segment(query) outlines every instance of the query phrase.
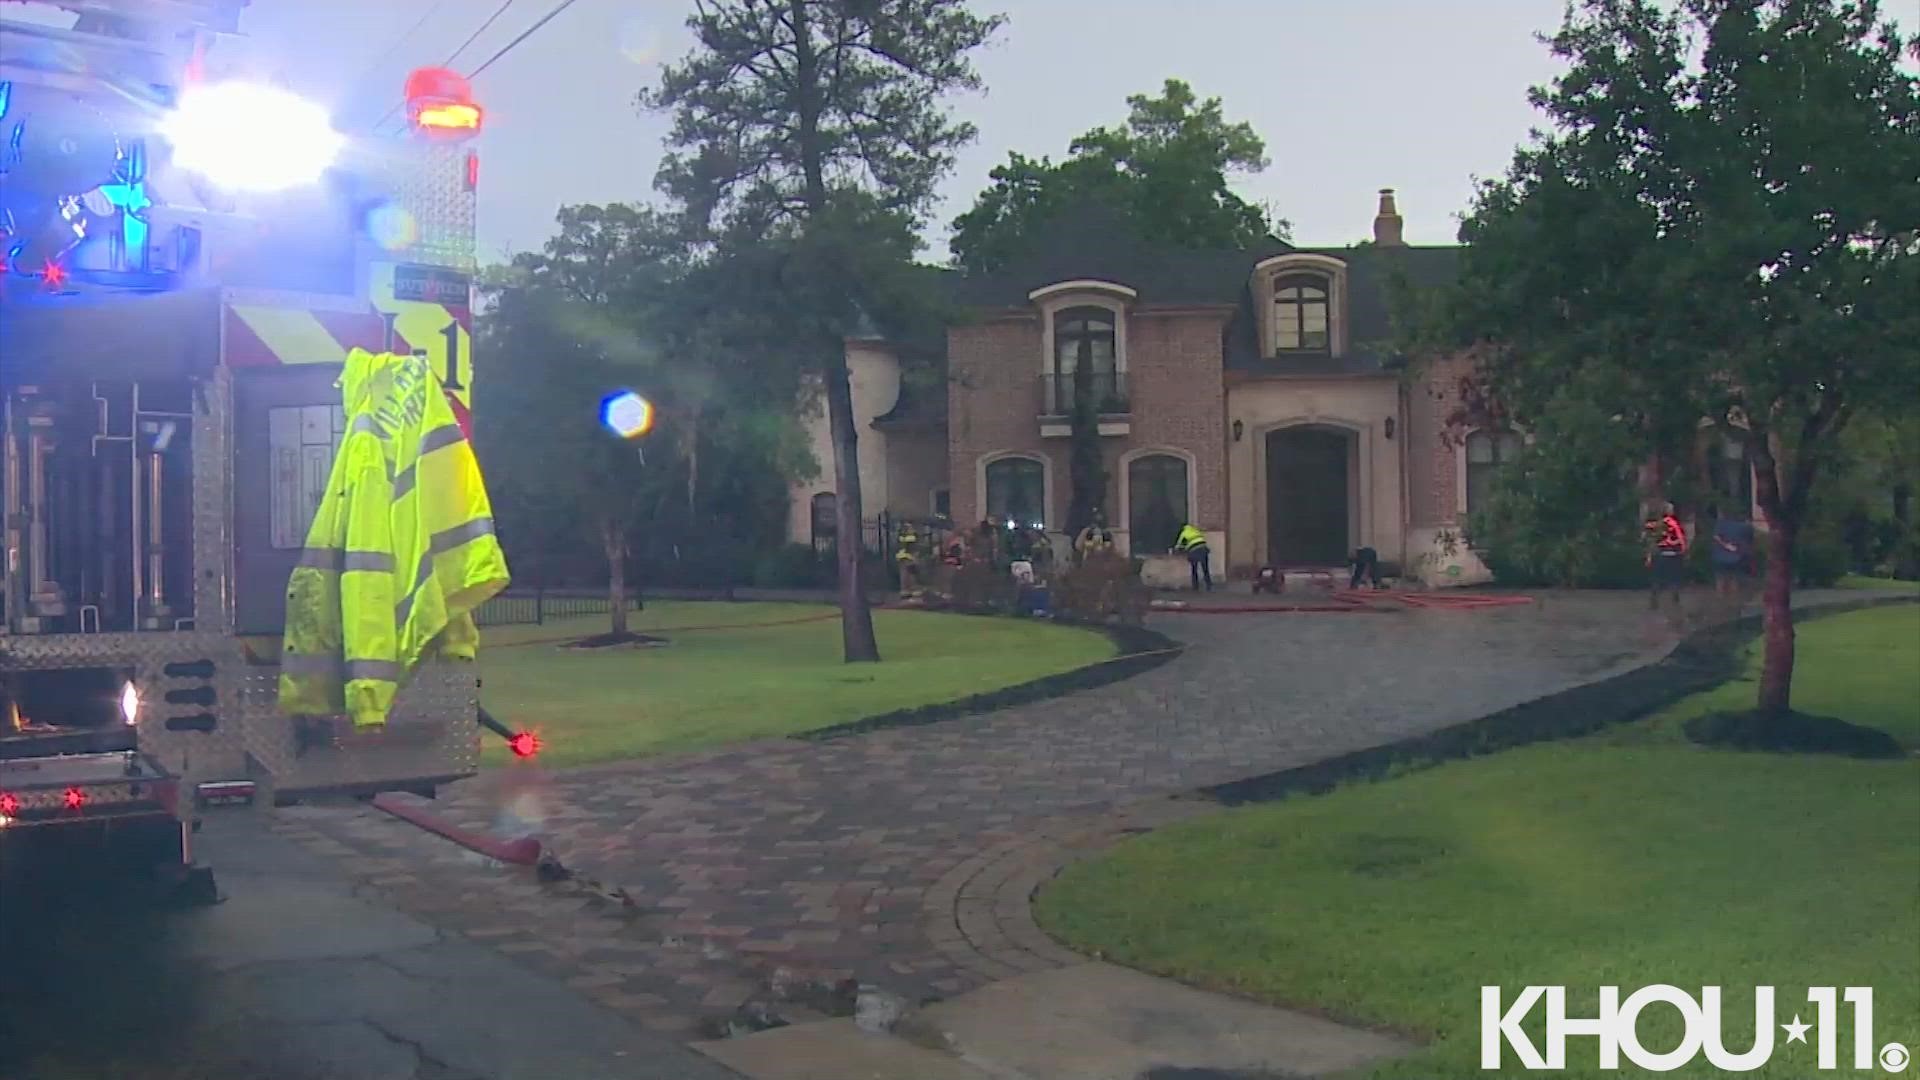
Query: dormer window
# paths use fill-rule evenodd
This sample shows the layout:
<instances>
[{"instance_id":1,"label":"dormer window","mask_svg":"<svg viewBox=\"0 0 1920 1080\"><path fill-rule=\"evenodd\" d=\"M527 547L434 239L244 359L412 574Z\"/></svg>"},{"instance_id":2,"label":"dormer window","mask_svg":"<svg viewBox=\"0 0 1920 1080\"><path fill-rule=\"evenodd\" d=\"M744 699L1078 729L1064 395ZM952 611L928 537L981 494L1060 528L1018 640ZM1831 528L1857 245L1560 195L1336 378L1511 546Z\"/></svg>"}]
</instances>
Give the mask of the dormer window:
<instances>
[{"instance_id":1,"label":"dormer window","mask_svg":"<svg viewBox=\"0 0 1920 1080\"><path fill-rule=\"evenodd\" d=\"M1059 311L1054 317L1053 330L1054 353L1048 400L1056 415L1069 415L1082 394L1089 395L1097 412L1111 412L1124 410L1119 377L1117 337L1115 312L1105 307L1075 307Z\"/></svg>"},{"instance_id":2,"label":"dormer window","mask_svg":"<svg viewBox=\"0 0 1920 1080\"><path fill-rule=\"evenodd\" d=\"M1326 278L1316 275L1295 274L1278 278L1274 281L1272 323L1275 350L1280 353L1311 351L1325 352L1330 349L1329 285Z\"/></svg>"}]
</instances>

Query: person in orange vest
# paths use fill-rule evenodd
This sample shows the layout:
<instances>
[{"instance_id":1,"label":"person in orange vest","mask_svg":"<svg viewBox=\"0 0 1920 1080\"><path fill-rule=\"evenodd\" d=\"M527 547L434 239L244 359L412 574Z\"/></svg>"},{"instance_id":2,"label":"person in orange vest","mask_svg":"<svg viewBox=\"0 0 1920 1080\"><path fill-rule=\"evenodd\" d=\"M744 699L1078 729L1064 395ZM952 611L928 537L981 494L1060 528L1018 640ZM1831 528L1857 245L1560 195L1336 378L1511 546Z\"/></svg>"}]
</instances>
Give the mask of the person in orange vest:
<instances>
[{"instance_id":1,"label":"person in orange vest","mask_svg":"<svg viewBox=\"0 0 1920 1080\"><path fill-rule=\"evenodd\" d=\"M1681 604L1681 589L1685 581L1688 542L1684 526L1678 517L1673 502L1665 502L1660 519L1647 521L1647 531L1654 541L1652 550L1646 558L1650 574L1650 608L1657 610L1662 589L1671 590L1676 608Z\"/></svg>"}]
</instances>

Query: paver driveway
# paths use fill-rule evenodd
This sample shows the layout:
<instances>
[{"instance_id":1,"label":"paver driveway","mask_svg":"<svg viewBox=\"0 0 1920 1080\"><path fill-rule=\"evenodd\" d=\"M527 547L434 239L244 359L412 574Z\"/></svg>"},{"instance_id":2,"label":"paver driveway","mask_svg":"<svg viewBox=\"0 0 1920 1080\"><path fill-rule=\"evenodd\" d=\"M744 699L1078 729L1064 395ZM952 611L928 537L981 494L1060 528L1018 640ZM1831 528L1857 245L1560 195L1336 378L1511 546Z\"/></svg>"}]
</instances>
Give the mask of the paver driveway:
<instances>
[{"instance_id":1,"label":"paver driveway","mask_svg":"<svg viewBox=\"0 0 1920 1080\"><path fill-rule=\"evenodd\" d=\"M950 722L814 742L770 740L712 752L550 774L516 768L490 773L442 795L443 811L468 824L511 833L536 830L569 866L628 889L646 915L620 933L584 928L567 940L521 943L525 951L574 964L579 985L661 1027L685 1027L693 1016L726 1011L752 994L769 967L850 973L913 994L952 994L996 974L943 952L924 910L930 890L981 852L1077 814L1310 762L1464 721L1652 660L1674 644L1673 628L1648 616L1640 596L1566 595L1527 606L1471 611L1235 616L1168 615L1153 624L1189 646L1186 655L1145 675L1070 697ZM521 937L509 918L480 933ZM386 825L362 821L362 838Z\"/></svg>"}]
</instances>

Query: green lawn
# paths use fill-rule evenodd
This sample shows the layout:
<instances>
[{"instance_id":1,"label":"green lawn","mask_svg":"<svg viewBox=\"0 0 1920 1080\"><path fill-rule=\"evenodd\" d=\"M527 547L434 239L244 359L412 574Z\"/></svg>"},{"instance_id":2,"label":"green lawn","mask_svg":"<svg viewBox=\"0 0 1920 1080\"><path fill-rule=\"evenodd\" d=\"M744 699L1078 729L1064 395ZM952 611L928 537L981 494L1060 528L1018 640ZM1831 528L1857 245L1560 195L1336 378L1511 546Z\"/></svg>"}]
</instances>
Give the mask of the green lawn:
<instances>
[{"instance_id":1,"label":"green lawn","mask_svg":"<svg viewBox=\"0 0 1920 1080\"><path fill-rule=\"evenodd\" d=\"M539 731L546 745L539 760L548 765L584 764L813 730L907 707L945 702L1094 663L1115 655L1113 643L1100 633L1039 622L906 611L877 611L874 615L883 664L843 664L838 617L790 621L837 614L821 605L675 602L661 601L634 615L633 629L667 636L671 644L658 648L577 651L557 648L552 642L606 631L605 616L483 631L483 702L502 722ZM484 759L495 765L508 759L502 744L489 736ZM788 625L745 625L788 620Z\"/></svg>"},{"instance_id":2,"label":"green lawn","mask_svg":"<svg viewBox=\"0 0 1920 1080\"><path fill-rule=\"evenodd\" d=\"M1753 985L1775 985L1783 1024L1796 1010L1810 1020L1806 986L1874 986L1875 1040L1920 1045L1920 759L1868 761L1703 750L1681 740L1680 722L1695 712L1752 705L1752 675L1691 699L1648 721L1575 742L1526 748L1291 802L1227 812L1126 842L1104 857L1072 868L1039 898L1042 924L1080 949L1183 979L1432 1039L1429 1050L1369 1074L1396 1078L1483 1075L1479 1070L1479 986L1568 985L1570 1014L1591 1016L1596 985L1723 986L1729 1048L1750 1046ZM1885 729L1911 747L1920 746L1920 608L1900 605L1811 621L1802 626L1795 703L1799 709ZM1814 1052L1777 1034L1773 1060L1755 1076L1798 1079L1814 1073ZM1680 1038L1677 1014L1657 1006L1640 1023L1649 1050L1669 1050ZM1566 1076L1627 1076L1597 1070L1592 1038L1569 1041ZM1704 1057L1676 1076L1714 1076ZM1509 1051L1504 1075L1523 1075ZM1839 1041L1851 1065L1851 1029Z\"/></svg>"}]
</instances>

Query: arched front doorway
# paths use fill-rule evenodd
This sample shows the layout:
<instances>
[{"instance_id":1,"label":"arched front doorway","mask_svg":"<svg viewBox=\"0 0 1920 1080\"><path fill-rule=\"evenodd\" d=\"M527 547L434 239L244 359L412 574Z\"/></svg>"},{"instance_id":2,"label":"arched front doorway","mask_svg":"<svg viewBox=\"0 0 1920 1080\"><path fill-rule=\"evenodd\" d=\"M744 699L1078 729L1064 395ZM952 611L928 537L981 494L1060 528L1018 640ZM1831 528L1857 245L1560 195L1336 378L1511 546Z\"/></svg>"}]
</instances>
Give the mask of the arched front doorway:
<instances>
[{"instance_id":1,"label":"arched front doorway","mask_svg":"<svg viewBox=\"0 0 1920 1080\"><path fill-rule=\"evenodd\" d=\"M1311 424L1279 428L1266 436L1267 562L1284 566L1344 566L1353 550L1356 530L1358 449L1356 433L1346 428Z\"/></svg>"}]
</instances>

